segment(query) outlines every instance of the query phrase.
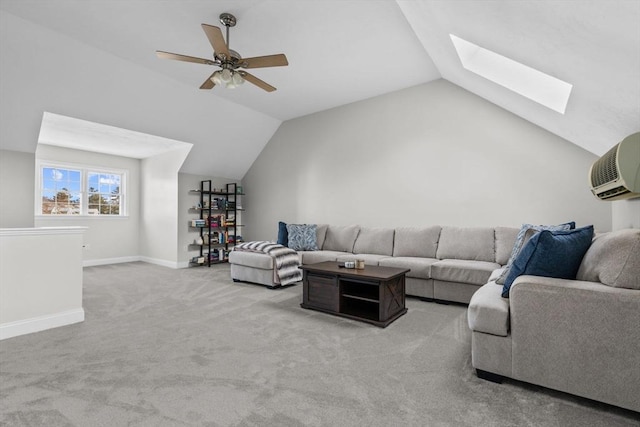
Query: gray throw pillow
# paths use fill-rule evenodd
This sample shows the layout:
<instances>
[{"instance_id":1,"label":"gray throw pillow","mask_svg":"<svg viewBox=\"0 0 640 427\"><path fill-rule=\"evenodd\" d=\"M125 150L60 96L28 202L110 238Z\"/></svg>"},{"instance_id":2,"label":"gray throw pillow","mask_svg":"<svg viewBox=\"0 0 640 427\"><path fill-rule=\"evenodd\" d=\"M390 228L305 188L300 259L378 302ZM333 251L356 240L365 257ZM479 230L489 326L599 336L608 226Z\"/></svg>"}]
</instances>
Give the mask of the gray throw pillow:
<instances>
[{"instance_id":1,"label":"gray throw pillow","mask_svg":"<svg viewBox=\"0 0 640 427\"><path fill-rule=\"evenodd\" d=\"M503 286L515 259L516 259L522 248L533 235L538 232L543 230L556 231L563 231L570 230L575 228L575 221L563 224L546 226L548 225L541 225L523 224L519 231L510 257L504 270L495 282L498 284Z\"/></svg>"}]
</instances>

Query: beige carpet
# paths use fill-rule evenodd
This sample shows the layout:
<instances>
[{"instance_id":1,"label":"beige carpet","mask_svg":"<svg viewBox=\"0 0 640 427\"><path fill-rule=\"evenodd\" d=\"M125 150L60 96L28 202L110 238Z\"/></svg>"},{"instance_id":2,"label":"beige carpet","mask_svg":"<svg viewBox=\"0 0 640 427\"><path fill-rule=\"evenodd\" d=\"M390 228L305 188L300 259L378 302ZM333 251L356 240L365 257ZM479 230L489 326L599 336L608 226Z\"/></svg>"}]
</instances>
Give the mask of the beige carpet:
<instances>
[{"instance_id":1,"label":"beige carpet","mask_svg":"<svg viewBox=\"0 0 640 427\"><path fill-rule=\"evenodd\" d=\"M133 263L86 268L83 275L86 322L0 342L0 425L17 426L449 426L637 426L639 414L514 381L499 385L476 378L470 365L470 335L466 323L466 306L442 305L408 298L408 313L385 329L300 308L302 289L300 285L274 291L258 286L231 282L228 266L174 270L143 263Z\"/></svg>"}]
</instances>

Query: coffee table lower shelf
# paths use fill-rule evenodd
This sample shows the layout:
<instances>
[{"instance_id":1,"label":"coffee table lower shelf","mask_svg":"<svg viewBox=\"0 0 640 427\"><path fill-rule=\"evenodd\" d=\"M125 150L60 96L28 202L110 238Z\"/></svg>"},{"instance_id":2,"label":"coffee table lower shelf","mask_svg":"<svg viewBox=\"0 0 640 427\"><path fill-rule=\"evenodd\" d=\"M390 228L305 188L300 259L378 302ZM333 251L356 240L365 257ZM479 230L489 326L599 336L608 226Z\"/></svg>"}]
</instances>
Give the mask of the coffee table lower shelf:
<instances>
[{"instance_id":1,"label":"coffee table lower shelf","mask_svg":"<svg viewBox=\"0 0 640 427\"><path fill-rule=\"evenodd\" d=\"M360 313L361 314L355 313L336 312L324 309L301 303L300 305L302 308L309 309L341 317L364 322L380 327L384 328L397 319L403 315L407 313L408 309L405 308L387 319L386 321L379 321L368 317L368 313L364 312Z\"/></svg>"},{"instance_id":2,"label":"coffee table lower shelf","mask_svg":"<svg viewBox=\"0 0 640 427\"><path fill-rule=\"evenodd\" d=\"M388 267L368 266L361 270L345 269L339 268L336 262L323 262L323 263L304 265L300 268L304 271L303 284L303 299L301 307L360 321L366 322L381 327L385 327L406 313L405 300L405 274L410 270Z\"/></svg>"}]
</instances>

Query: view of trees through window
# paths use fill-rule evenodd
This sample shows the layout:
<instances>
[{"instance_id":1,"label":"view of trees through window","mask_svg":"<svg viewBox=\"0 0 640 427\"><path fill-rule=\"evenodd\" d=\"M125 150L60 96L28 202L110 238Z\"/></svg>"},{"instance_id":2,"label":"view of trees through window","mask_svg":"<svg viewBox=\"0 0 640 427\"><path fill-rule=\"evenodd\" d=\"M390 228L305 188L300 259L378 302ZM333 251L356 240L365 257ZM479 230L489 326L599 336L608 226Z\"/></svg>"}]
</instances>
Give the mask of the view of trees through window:
<instances>
[{"instance_id":1,"label":"view of trees through window","mask_svg":"<svg viewBox=\"0 0 640 427\"><path fill-rule=\"evenodd\" d=\"M120 211L120 175L100 173L96 173L88 172L88 214L115 215L119 215Z\"/></svg>"},{"instance_id":2,"label":"view of trees through window","mask_svg":"<svg viewBox=\"0 0 640 427\"><path fill-rule=\"evenodd\" d=\"M41 214L46 215L120 215L122 198L121 192L122 174L98 172L50 167L42 167L42 207Z\"/></svg>"}]
</instances>

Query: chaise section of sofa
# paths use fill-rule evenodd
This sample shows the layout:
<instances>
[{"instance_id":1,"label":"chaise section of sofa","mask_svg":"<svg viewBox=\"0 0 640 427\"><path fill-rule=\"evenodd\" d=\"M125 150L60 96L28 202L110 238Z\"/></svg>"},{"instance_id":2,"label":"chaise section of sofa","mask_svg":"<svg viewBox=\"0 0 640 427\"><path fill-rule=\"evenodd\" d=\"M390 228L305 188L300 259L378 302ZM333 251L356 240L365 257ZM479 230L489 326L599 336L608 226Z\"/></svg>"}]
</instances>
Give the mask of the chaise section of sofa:
<instances>
[{"instance_id":1,"label":"chaise section of sofa","mask_svg":"<svg viewBox=\"0 0 640 427\"><path fill-rule=\"evenodd\" d=\"M472 334L472 363L479 375L496 374L596 400L640 412L640 260L640 229L629 229L603 234L596 237L582 260L576 280L531 276L519 276L510 288L509 298L502 298L502 287L491 280L473 295L468 308L468 319Z\"/></svg>"}]
</instances>

